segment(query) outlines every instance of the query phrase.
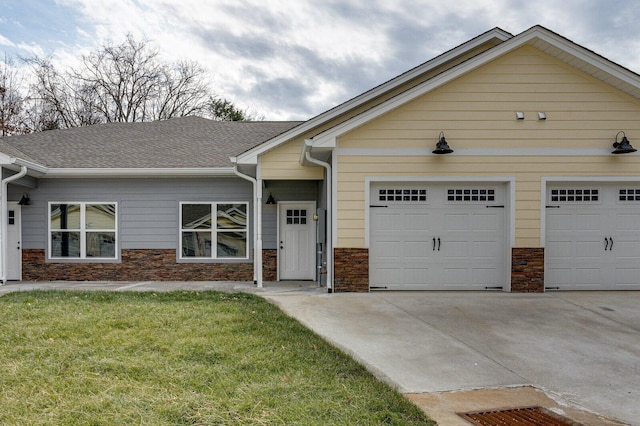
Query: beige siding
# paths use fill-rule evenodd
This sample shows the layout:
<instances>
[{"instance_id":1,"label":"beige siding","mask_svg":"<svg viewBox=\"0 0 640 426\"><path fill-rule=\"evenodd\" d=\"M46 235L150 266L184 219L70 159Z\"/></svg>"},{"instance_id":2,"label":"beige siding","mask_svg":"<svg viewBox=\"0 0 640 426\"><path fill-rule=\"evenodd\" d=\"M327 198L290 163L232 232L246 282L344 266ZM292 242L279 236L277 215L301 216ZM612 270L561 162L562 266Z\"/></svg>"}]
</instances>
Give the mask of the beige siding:
<instances>
[{"instance_id":1,"label":"beige siding","mask_svg":"<svg viewBox=\"0 0 640 426\"><path fill-rule=\"evenodd\" d=\"M271 179L275 180L288 179L294 180L299 179L303 180L312 179L319 180L324 178L324 169L321 167L305 167L301 165L299 161L304 139L299 139L280 146L262 155L260 159L261 175L262 179Z\"/></svg>"},{"instance_id":2,"label":"beige siding","mask_svg":"<svg viewBox=\"0 0 640 426\"><path fill-rule=\"evenodd\" d=\"M558 61L531 47L524 47L409 103L339 138L339 148L360 149L394 149L394 155L341 155L338 159L338 247L364 247L364 191L366 177L379 176L443 177L448 176L503 176L516 178L516 247L539 247L540 224L541 178L547 176L621 176L640 175L640 156L481 156L398 156L399 149L434 149L440 130L444 132L453 149L512 148L538 148L597 149L610 148L618 131L624 130L633 143L640 144L640 102ZM526 119L522 121L515 120L515 111L525 111ZM537 111L547 112L547 121L537 121Z\"/></svg>"}]
</instances>

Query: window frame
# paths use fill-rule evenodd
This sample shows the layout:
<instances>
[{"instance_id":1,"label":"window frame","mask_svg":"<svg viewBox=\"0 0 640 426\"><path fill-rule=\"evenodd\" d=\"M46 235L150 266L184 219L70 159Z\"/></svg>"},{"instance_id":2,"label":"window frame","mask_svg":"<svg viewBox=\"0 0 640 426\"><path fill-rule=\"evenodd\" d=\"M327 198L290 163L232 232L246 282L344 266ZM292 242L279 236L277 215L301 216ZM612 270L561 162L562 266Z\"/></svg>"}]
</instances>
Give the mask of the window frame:
<instances>
[{"instance_id":1,"label":"window frame","mask_svg":"<svg viewBox=\"0 0 640 426\"><path fill-rule=\"evenodd\" d=\"M92 263L115 262L120 260L119 212L119 206L117 201L49 201L47 204L47 210L46 214L47 220L47 260L58 262L83 262ZM80 223L78 228L68 229L52 228L51 212L52 205L80 205ZM53 256L52 235L55 232L76 232L80 234L80 245L78 257ZM105 233L109 232L114 234L114 257L109 257L87 256L87 242L86 238L88 233L101 233ZM86 219L87 207L93 205L114 205L114 228L87 228Z\"/></svg>"},{"instance_id":2,"label":"window frame","mask_svg":"<svg viewBox=\"0 0 640 426\"><path fill-rule=\"evenodd\" d=\"M250 203L246 201L179 201L178 229L178 250L177 257L180 262L204 262L206 261L225 262L246 261L250 259L251 236L250 233ZM244 205L246 214L246 223L244 228L226 229L218 229L215 213L218 211L218 205ZM211 229L192 229L183 227L183 205L208 205L211 209ZM241 232L245 233L245 257L219 257L217 252L218 242L218 234ZM183 255L183 234L186 232L193 232L208 233L211 237L211 256L187 256Z\"/></svg>"}]
</instances>

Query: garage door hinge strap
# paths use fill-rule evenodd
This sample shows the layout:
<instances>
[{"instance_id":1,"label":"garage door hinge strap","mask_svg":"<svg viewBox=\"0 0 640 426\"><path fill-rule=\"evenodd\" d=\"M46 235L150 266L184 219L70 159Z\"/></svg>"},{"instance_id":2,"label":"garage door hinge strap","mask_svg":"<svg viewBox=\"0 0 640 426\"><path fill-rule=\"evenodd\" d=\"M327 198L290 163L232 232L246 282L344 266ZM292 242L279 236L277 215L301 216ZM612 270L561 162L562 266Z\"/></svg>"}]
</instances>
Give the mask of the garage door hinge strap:
<instances>
[{"instance_id":1,"label":"garage door hinge strap","mask_svg":"<svg viewBox=\"0 0 640 426\"><path fill-rule=\"evenodd\" d=\"M368 207L373 208L386 208L389 206L383 205L385 206L379 205L371 205Z\"/></svg>"},{"instance_id":2,"label":"garage door hinge strap","mask_svg":"<svg viewBox=\"0 0 640 426\"><path fill-rule=\"evenodd\" d=\"M559 210L560 206L546 206L546 208L558 208Z\"/></svg>"},{"instance_id":3,"label":"garage door hinge strap","mask_svg":"<svg viewBox=\"0 0 640 426\"><path fill-rule=\"evenodd\" d=\"M505 208L505 206L503 205L487 205L486 208Z\"/></svg>"}]
</instances>

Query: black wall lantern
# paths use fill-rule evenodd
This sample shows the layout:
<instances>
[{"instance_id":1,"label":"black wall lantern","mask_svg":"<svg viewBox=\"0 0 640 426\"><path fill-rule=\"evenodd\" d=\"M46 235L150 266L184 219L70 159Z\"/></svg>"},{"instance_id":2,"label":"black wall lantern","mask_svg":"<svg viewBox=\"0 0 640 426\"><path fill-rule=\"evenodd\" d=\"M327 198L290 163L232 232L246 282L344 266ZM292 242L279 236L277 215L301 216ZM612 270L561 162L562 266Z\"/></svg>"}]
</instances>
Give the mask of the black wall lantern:
<instances>
[{"instance_id":1,"label":"black wall lantern","mask_svg":"<svg viewBox=\"0 0 640 426\"><path fill-rule=\"evenodd\" d=\"M615 141L613 144L614 150L611 154L622 154L636 152L637 150L632 147L624 132L625 131L621 131L616 134ZM622 140L618 143L618 137L621 133L623 135Z\"/></svg>"},{"instance_id":2,"label":"black wall lantern","mask_svg":"<svg viewBox=\"0 0 640 426\"><path fill-rule=\"evenodd\" d=\"M436 149L431 153L438 154L448 154L453 152L453 151L449 146L445 138L444 134L445 133L441 131L439 136L439 140L436 145Z\"/></svg>"},{"instance_id":3,"label":"black wall lantern","mask_svg":"<svg viewBox=\"0 0 640 426\"><path fill-rule=\"evenodd\" d=\"M22 195L22 197L18 203L20 205L30 205L30 201L29 194L26 194L26 193Z\"/></svg>"}]
</instances>

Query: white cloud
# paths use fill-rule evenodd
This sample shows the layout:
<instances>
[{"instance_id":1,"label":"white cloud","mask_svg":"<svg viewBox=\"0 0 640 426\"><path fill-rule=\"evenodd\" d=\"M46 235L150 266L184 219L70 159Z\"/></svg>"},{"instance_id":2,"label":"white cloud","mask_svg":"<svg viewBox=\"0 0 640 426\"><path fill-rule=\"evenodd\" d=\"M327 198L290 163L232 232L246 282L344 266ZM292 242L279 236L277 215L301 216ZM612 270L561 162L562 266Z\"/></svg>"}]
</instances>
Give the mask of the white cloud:
<instances>
[{"instance_id":1,"label":"white cloud","mask_svg":"<svg viewBox=\"0 0 640 426\"><path fill-rule=\"evenodd\" d=\"M415 0L411 2L391 2L384 0L206 0L111 0L107 3L88 0L56 0L57 4L79 15L75 29L76 44L57 51L56 58L66 60L107 40L118 42L129 32L139 39L149 38L167 60L194 59L211 70L213 88L239 106L255 109L269 119L308 118L421 63L495 26L516 34L536 24L541 24L630 68L640 67L640 37L630 30L640 15L640 2L621 0L613 8L609 2L597 0L540 0L533 2L522 0L459 0L455 2L436 0Z\"/></svg>"}]
</instances>

